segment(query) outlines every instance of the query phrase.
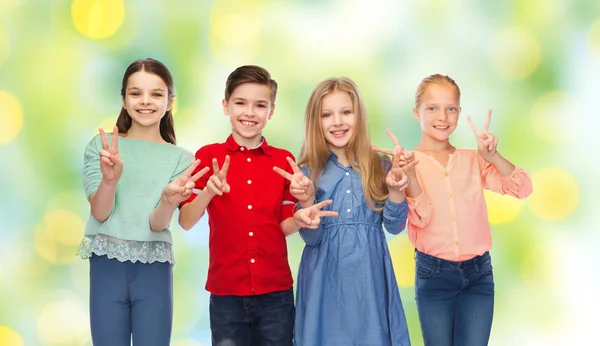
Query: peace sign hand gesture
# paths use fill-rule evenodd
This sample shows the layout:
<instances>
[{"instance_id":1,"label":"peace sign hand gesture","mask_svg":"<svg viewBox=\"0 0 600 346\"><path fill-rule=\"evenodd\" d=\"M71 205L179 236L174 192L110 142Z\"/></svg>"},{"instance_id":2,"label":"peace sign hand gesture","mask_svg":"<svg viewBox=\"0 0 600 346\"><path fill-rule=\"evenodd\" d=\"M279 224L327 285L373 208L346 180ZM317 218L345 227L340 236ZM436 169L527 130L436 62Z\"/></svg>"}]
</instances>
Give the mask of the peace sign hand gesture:
<instances>
[{"instance_id":1,"label":"peace sign hand gesture","mask_svg":"<svg viewBox=\"0 0 600 346\"><path fill-rule=\"evenodd\" d=\"M294 219L297 224L303 228L316 229L320 226L320 217L334 217L339 215L339 212L330 211L326 211L320 210L326 206L332 204L332 200L326 200L319 203L313 205L309 207L298 210L294 215Z\"/></svg>"},{"instance_id":2,"label":"peace sign hand gesture","mask_svg":"<svg viewBox=\"0 0 600 346\"><path fill-rule=\"evenodd\" d=\"M166 185L162 193L163 200L172 205L179 205L183 201L189 198L195 185L196 180L197 180L209 171L209 167L204 168L192 176L192 174L201 162L200 160L195 160L193 164L180 176L172 182Z\"/></svg>"},{"instance_id":3,"label":"peace sign hand gesture","mask_svg":"<svg viewBox=\"0 0 600 346\"><path fill-rule=\"evenodd\" d=\"M485 120L483 131L479 131L470 116L467 116L467 120L474 133L476 136L478 144L478 151L480 156L489 162L493 160L494 156L497 152L497 147L498 141L497 137L492 134L488 132L490 123L492 110L490 109L487 114L486 121Z\"/></svg>"},{"instance_id":4,"label":"peace sign hand gesture","mask_svg":"<svg viewBox=\"0 0 600 346\"><path fill-rule=\"evenodd\" d=\"M230 192L230 187L227 182L226 177L227 173L230 163L230 157L227 155L225 158L225 162L221 168L219 168L217 159L215 158L212 159L213 170L213 174L208 181L206 187L208 191L211 196L217 195L221 196L225 193Z\"/></svg>"},{"instance_id":5,"label":"peace sign hand gesture","mask_svg":"<svg viewBox=\"0 0 600 346\"><path fill-rule=\"evenodd\" d=\"M313 182L309 178L305 176L294 161L289 157L286 158L292 169L294 173L291 174L284 170L278 167L273 167L273 170L283 177L291 182L290 187L290 192L292 196L301 202L306 202L312 198L314 198L315 191Z\"/></svg>"},{"instance_id":6,"label":"peace sign hand gesture","mask_svg":"<svg viewBox=\"0 0 600 346\"><path fill-rule=\"evenodd\" d=\"M419 162L415 160L414 152L408 151L403 147L401 145L398 140L395 136L390 130L386 130L386 132L391 139L394 144L394 148L393 150L382 148L376 146L372 146L373 151L384 153L392 156L392 169L397 168L402 168L406 174L414 174L414 166Z\"/></svg>"},{"instance_id":7,"label":"peace sign hand gesture","mask_svg":"<svg viewBox=\"0 0 600 346\"><path fill-rule=\"evenodd\" d=\"M118 151L118 141L119 137L118 127L115 125L112 135L112 142L110 146L108 144L107 136L102 128L99 129L99 132L102 144L102 148L100 151L100 167L104 181L105 180L112 183L116 183L122 175L123 169L123 164Z\"/></svg>"}]
</instances>

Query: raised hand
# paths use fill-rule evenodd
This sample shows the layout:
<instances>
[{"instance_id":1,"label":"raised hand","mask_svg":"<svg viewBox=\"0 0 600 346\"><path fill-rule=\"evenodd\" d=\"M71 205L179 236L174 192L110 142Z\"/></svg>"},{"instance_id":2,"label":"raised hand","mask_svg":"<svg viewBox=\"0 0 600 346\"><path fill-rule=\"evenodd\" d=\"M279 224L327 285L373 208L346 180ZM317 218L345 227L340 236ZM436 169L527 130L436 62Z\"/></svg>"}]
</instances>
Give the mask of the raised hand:
<instances>
[{"instance_id":1,"label":"raised hand","mask_svg":"<svg viewBox=\"0 0 600 346\"><path fill-rule=\"evenodd\" d=\"M100 166L102 174L104 180L116 183L122 175L123 169L123 164L118 151L118 141L119 137L118 132L118 127L115 125L112 135L112 142L110 146L108 145L108 141L104 130L100 127L99 132L102 144L102 148L100 151Z\"/></svg>"},{"instance_id":2,"label":"raised hand","mask_svg":"<svg viewBox=\"0 0 600 346\"><path fill-rule=\"evenodd\" d=\"M375 146L371 146L374 151L384 153L392 156L392 170L395 168L402 168L403 172L407 174L411 174L414 173L414 167L419 162L415 160L414 153L405 149L405 148L401 146L398 140L395 136L390 130L386 130L386 132L391 139L394 144L394 149L388 149ZM400 172L396 170L396 174L400 174Z\"/></svg>"},{"instance_id":3,"label":"raised hand","mask_svg":"<svg viewBox=\"0 0 600 346\"><path fill-rule=\"evenodd\" d=\"M290 187L290 192L297 200L301 202L305 202L314 197L315 191L313 182L309 178L305 176L294 161L289 157L286 158L292 169L294 173L291 174L284 170L278 167L273 167L273 170L283 177L291 182Z\"/></svg>"},{"instance_id":4,"label":"raised hand","mask_svg":"<svg viewBox=\"0 0 600 346\"><path fill-rule=\"evenodd\" d=\"M407 164L400 168L400 155L397 151L392 158L392 167L388 173L385 180L389 190L391 194L393 190L402 191L406 190L408 186L409 180L409 176L407 171L412 170L414 173L414 167L419 161L413 161Z\"/></svg>"},{"instance_id":5,"label":"raised hand","mask_svg":"<svg viewBox=\"0 0 600 346\"><path fill-rule=\"evenodd\" d=\"M196 159L193 164L180 176L172 182L166 185L163 190L162 195L163 200L172 205L179 205L183 201L189 198L195 185L196 180L197 180L209 171L209 167L204 168L192 176L193 172L197 168L201 161Z\"/></svg>"},{"instance_id":6,"label":"raised hand","mask_svg":"<svg viewBox=\"0 0 600 346\"><path fill-rule=\"evenodd\" d=\"M212 196L217 195L221 196L225 193L228 193L230 191L230 187L227 182L226 177L228 169L230 162L230 157L227 155L225 158L225 162L221 168L219 168L217 159L215 158L212 159L213 170L213 174L208 181L206 187Z\"/></svg>"},{"instance_id":7,"label":"raised hand","mask_svg":"<svg viewBox=\"0 0 600 346\"><path fill-rule=\"evenodd\" d=\"M487 161L489 162L493 158L497 151L497 147L498 141L497 137L490 133L489 132L489 127L491 118L492 110L488 110L488 111L484 125L483 131L479 131L470 116L467 116L467 120L469 124L477 138L478 148L479 155Z\"/></svg>"},{"instance_id":8,"label":"raised hand","mask_svg":"<svg viewBox=\"0 0 600 346\"><path fill-rule=\"evenodd\" d=\"M294 215L294 219L300 227L305 228L315 229L319 227L321 217L334 217L339 215L339 212L330 211L326 211L320 210L324 207L332 204L333 200L326 200L319 203L313 205L309 207L298 210Z\"/></svg>"}]
</instances>

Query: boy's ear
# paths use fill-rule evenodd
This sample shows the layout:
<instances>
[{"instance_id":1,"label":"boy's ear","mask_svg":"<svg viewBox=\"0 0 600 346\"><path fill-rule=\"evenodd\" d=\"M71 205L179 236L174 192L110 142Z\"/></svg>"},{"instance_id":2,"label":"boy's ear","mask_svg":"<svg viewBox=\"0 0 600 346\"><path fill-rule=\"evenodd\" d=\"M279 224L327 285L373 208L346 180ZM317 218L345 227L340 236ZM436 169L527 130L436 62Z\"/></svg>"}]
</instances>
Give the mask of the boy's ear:
<instances>
[{"instance_id":1,"label":"boy's ear","mask_svg":"<svg viewBox=\"0 0 600 346\"><path fill-rule=\"evenodd\" d=\"M420 118L419 113L417 108L413 108L413 116L414 116L416 120L420 120Z\"/></svg>"},{"instance_id":2,"label":"boy's ear","mask_svg":"<svg viewBox=\"0 0 600 346\"><path fill-rule=\"evenodd\" d=\"M226 100L224 98L222 101L222 104L224 115L229 115L228 104Z\"/></svg>"},{"instance_id":3,"label":"boy's ear","mask_svg":"<svg viewBox=\"0 0 600 346\"><path fill-rule=\"evenodd\" d=\"M274 113L275 105L274 103L271 107L268 117L268 119L269 121L272 117Z\"/></svg>"}]
</instances>

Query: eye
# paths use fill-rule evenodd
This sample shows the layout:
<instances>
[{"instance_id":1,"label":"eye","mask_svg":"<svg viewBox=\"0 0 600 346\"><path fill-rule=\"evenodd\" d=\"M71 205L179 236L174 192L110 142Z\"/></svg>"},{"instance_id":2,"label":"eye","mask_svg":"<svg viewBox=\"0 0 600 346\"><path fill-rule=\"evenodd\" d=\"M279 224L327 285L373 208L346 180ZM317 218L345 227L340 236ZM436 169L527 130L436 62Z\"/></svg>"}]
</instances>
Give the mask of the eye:
<instances>
[{"instance_id":1,"label":"eye","mask_svg":"<svg viewBox=\"0 0 600 346\"><path fill-rule=\"evenodd\" d=\"M427 110L429 111L433 111L437 110L437 107L435 107L431 106L433 107L428 107Z\"/></svg>"},{"instance_id":2,"label":"eye","mask_svg":"<svg viewBox=\"0 0 600 346\"><path fill-rule=\"evenodd\" d=\"M330 113L324 113L323 112L322 117L326 118L324 117L328 117L332 114Z\"/></svg>"},{"instance_id":3,"label":"eye","mask_svg":"<svg viewBox=\"0 0 600 346\"><path fill-rule=\"evenodd\" d=\"M164 96L160 93L154 93L153 96L156 97L161 97Z\"/></svg>"},{"instance_id":4,"label":"eye","mask_svg":"<svg viewBox=\"0 0 600 346\"><path fill-rule=\"evenodd\" d=\"M457 111L457 108L455 107L450 107L449 110L453 112Z\"/></svg>"},{"instance_id":5,"label":"eye","mask_svg":"<svg viewBox=\"0 0 600 346\"><path fill-rule=\"evenodd\" d=\"M131 92L130 95L133 96L139 96L139 92Z\"/></svg>"},{"instance_id":6,"label":"eye","mask_svg":"<svg viewBox=\"0 0 600 346\"><path fill-rule=\"evenodd\" d=\"M347 115L352 114L352 111L350 110L346 110L342 112L344 113L342 114Z\"/></svg>"},{"instance_id":7,"label":"eye","mask_svg":"<svg viewBox=\"0 0 600 346\"><path fill-rule=\"evenodd\" d=\"M266 105L264 104L258 104L257 107L262 108L266 108Z\"/></svg>"},{"instance_id":8,"label":"eye","mask_svg":"<svg viewBox=\"0 0 600 346\"><path fill-rule=\"evenodd\" d=\"M241 101L238 101L234 103L239 106L243 106L245 104Z\"/></svg>"}]
</instances>

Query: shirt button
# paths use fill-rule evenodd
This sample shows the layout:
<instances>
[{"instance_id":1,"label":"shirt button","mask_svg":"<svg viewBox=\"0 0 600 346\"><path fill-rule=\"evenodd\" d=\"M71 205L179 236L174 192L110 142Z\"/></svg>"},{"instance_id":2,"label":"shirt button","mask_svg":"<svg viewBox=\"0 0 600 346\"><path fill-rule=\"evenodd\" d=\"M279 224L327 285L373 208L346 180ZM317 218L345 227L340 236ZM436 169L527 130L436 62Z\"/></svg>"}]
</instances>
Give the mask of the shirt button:
<instances>
[{"instance_id":1,"label":"shirt button","mask_svg":"<svg viewBox=\"0 0 600 346\"><path fill-rule=\"evenodd\" d=\"M449 175L447 171L445 172L444 173L444 177L448 177L448 175Z\"/></svg>"},{"instance_id":2,"label":"shirt button","mask_svg":"<svg viewBox=\"0 0 600 346\"><path fill-rule=\"evenodd\" d=\"M449 198L453 198L453 194L449 194Z\"/></svg>"},{"instance_id":3,"label":"shirt button","mask_svg":"<svg viewBox=\"0 0 600 346\"><path fill-rule=\"evenodd\" d=\"M348 188L348 190L346 190L346 193L349 194L351 192Z\"/></svg>"},{"instance_id":4,"label":"shirt button","mask_svg":"<svg viewBox=\"0 0 600 346\"><path fill-rule=\"evenodd\" d=\"M248 209L252 209L252 205L248 205Z\"/></svg>"},{"instance_id":5,"label":"shirt button","mask_svg":"<svg viewBox=\"0 0 600 346\"><path fill-rule=\"evenodd\" d=\"M351 174L348 172L345 173L347 177L348 176Z\"/></svg>"},{"instance_id":6,"label":"shirt button","mask_svg":"<svg viewBox=\"0 0 600 346\"><path fill-rule=\"evenodd\" d=\"M247 158L247 161L250 162L251 162L251 158Z\"/></svg>"},{"instance_id":7,"label":"shirt button","mask_svg":"<svg viewBox=\"0 0 600 346\"><path fill-rule=\"evenodd\" d=\"M249 236L253 236L253 232L249 232Z\"/></svg>"},{"instance_id":8,"label":"shirt button","mask_svg":"<svg viewBox=\"0 0 600 346\"><path fill-rule=\"evenodd\" d=\"M456 240L454 243L455 246L458 246L459 244L458 240L457 242Z\"/></svg>"},{"instance_id":9,"label":"shirt button","mask_svg":"<svg viewBox=\"0 0 600 346\"><path fill-rule=\"evenodd\" d=\"M241 147L240 150L243 151L246 149L243 147Z\"/></svg>"},{"instance_id":10,"label":"shirt button","mask_svg":"<svg viewBox=\"0 0 600 346\"><path fill-rule=\"evenodd\" d=\"M248 180L247 183L250 184L253 182L250 180Z\"/></svg>"},{"instance_id":11,"label":"shirt button","mask_svg":"<svg viewBox=\"0 0 600 346\"><path fill-rule=\"evenodd\" d=\"M456 217L453 216L449 219L454 222L455 220L456 222Z\"/></svg>"},{"instance_id":12,"label":"shirt button","mask_svg":"<svg viewBox=\"0 0 600 346\"><path fill-rule=\"evenodd\" d=\"M348 210L347 208L347 212L350 213L351 211L350 207Z\"/></svg>"},{"instance_id":13,"label":"shirt button","mask_svg":"<svg viewBox=\"0 0 600 346\"><path fill-rule=\"evenodd\" d=\"M251 259L250 261L251 263L255 263L255 259Z\"/></svg>"}]
</instances>

